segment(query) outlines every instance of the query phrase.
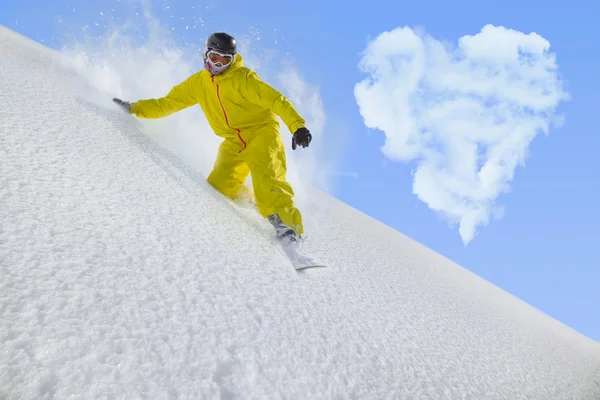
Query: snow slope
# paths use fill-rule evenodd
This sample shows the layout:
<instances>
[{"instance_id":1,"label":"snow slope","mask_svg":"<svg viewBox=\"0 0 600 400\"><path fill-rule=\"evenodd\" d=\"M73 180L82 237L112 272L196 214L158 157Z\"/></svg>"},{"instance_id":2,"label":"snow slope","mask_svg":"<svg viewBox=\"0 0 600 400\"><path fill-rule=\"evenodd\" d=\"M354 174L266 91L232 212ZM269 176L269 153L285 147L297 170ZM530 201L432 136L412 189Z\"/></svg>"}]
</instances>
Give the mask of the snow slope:
<instances>
[{"instance_id":1,"label":"snow slope","mask_svg":"<svg viewBox=\"0 0 600 400\"><path fill-rule=\"evenodd\" d=\"M109 105L100 108L68 89L73 74L61 66L60 55L0 26L0 399L220 399L381 399L600 399L600 345L585 337L412 240L321 192L315 191L307 211L308 248L332 267L300 274L293 271L271 239L271 229L251 208L224 200L197 173L141 132L139 122Z\"/></svg>"}]
</instances>

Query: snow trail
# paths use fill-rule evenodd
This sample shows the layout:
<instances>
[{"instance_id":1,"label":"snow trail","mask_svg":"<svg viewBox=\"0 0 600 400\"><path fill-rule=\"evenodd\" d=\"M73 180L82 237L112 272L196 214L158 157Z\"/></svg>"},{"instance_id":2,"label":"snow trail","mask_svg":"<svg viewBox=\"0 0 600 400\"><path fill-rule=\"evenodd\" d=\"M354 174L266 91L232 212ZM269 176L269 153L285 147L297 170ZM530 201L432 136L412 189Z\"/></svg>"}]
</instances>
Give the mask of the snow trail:
<instances>
[{"instance_id":1,"label":"snow trail","mask_svg":"<svg viewBox=\"0 0 600 400\"><path fill-rule=\"evenodd\" d=\"M60 55L0 26L0 189L0 399L98 398L205 399L363 398L600 399L600 345L576 332L403 235L315 189L306 197L314 199L306 213L309 250L332 267L298 275L272 241L270 226L251 209L224 199L195 171L144 133L142 124L109 104L102 108L71 89L73 73L62 65Z\"/></svg>"}]
</instances>

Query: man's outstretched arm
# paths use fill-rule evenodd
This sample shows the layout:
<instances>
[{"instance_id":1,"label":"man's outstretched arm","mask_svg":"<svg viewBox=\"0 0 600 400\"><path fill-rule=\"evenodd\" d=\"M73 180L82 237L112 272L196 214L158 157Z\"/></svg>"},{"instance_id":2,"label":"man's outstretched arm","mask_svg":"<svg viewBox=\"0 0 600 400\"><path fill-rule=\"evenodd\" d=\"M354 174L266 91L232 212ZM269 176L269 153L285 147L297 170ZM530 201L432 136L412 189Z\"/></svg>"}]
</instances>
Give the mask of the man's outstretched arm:
<instances>
[{"instance_id":1,"label":"man's outstretched arm","mask_svg":"<svg viewBox=\"0 0 600 400\"><path fill-rule=\"evenodd\" d=\"M173 88L166 96L156 99L152 99L140 100L132 104L116 98L112 100L123 107L130 113L142 118L162 118L193 105L197 104L194 88L195 76L193 75Z\"/></svg>"}]
</instances>

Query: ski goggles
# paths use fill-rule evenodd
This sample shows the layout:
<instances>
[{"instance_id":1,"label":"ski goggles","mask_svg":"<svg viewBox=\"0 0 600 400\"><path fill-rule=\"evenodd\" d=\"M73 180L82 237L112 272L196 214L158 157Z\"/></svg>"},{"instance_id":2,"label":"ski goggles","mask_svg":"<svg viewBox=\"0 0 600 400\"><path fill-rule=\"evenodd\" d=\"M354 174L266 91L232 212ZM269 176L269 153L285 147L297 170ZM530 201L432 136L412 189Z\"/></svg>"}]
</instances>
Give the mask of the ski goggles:
<instances>
[{"instance_id":1,"label":"ski goggles","mask_svg":"<svg viewBox=\"0 0 600 400\"><path fill-rule=\"evenodd\" d=\"M210 50L208 51L207 56L211 62L217 66L225 66L230 64L233 60L234 56L231 54L221 53L215 50Z\"/></svg>"}]
</instances>

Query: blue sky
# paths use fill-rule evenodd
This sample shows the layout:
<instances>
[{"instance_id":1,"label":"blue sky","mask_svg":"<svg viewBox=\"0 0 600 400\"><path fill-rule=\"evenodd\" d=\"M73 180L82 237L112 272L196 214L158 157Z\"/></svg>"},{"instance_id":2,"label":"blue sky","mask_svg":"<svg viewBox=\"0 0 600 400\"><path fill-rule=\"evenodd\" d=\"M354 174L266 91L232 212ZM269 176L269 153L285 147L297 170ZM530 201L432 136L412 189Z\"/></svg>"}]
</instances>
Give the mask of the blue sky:
<instances>
[{"instance_id":1,"label":"blue sky","mask_svg":"<svg viewBox=\"0 0 600 400\"><path fill-rule=\"evenodd\" d=\"M600 281L600 259L595 250L600 242L600 162L597 153L600 146L600 58L596 49L600 31L597 21L600 16L600 4L584 0L567 2L509 1L496 4L475 1L387 2L350 2L341 6L336 2L308 1L289 3L270 1L185 1L152 3L151 10L162 25L173 28L173 36L182 43L200 46L208 33L214 30L224 30L253 39L252 48L259 55L267 48L296 67L305 81L318 86L327 118L323 144L341 155L339 169L357 176L336 176L333 195L429 247L595 340L600 340L600 292L596 289ZM534 137L526 148L525 166L516 166L509 191L493 198L493 204L503 207L503 216L477 228L474 238L465 246L456 224L452 224L413 194L413 174L420 161L398 162L381 152L387 136L382 130L367 128L355 96L355 86L369 75L358 67L368 44L382 33L406 26L415 30L422 29L434 39L456 44L462 36L478 34L487 23L528 34L535 32L549 42L559 68L558 75L571 99L558 103L557 114L564 115L564 123ZM126 2L114 1L23 1L0 5L0 23L56 49L84 34L80 27L88 25L87 34L102 32L104 23L110 18L117 23L136 16ZM483 48L496 50L498 43L483 44ZM462 157L459 147L452 156Z\"/></svg>"}]
</instances>

